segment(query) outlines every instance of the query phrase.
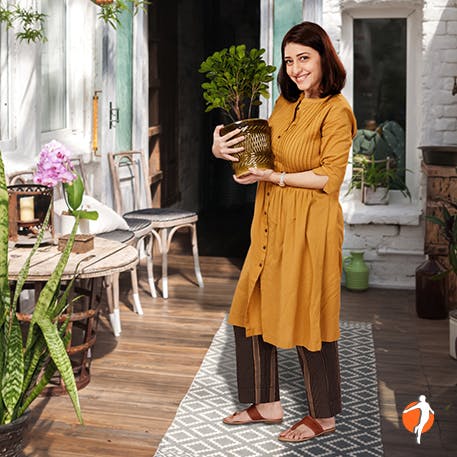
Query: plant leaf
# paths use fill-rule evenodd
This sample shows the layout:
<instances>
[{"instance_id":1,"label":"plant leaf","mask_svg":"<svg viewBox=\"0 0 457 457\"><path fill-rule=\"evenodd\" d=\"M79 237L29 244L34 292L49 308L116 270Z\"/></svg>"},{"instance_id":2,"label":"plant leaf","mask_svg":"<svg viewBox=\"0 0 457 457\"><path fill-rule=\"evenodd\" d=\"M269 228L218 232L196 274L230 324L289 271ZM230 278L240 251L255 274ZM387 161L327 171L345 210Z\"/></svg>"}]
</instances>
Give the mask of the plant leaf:
<instances>
[{"instance_id":1,"label":"plant leaf","mask_svg":"<svg viewBox=\"0 0 457 457\"><path fill-rule=\"evenodd\" d=\"M24 365L22 341L22 336L20 327L14 311L10 316L11 320L10 325L10 331L8 335L6 353L6 368L2 380L2 398L9 414L10 420L14 419L13 414L22 393L22 388L24 373Z\"/></svg>"}]
</instances>

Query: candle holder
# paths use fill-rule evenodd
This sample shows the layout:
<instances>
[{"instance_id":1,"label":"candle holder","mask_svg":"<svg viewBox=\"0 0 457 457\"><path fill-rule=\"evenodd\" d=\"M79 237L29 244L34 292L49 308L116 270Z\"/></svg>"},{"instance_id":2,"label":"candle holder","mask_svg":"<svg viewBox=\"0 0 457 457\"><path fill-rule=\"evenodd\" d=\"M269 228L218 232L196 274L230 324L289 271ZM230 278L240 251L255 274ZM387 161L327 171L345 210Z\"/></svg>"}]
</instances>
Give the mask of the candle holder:
<instances>
[{"instance_id":1,"label":"candle holder","mask_svg":"<svg viewBox=\"0 0 457 457\"><path fill-rule=\"evenodd\" d=\"M42 185L34 184L17 184L8 186L9 202L9 240L19 244L34 244L38 234L42 227L49 207L51 204L51 214L48 226L41 242L46 243L53 242L54 236L52 207L53 197L53 188Z\"/></svg>"}]
</instances>

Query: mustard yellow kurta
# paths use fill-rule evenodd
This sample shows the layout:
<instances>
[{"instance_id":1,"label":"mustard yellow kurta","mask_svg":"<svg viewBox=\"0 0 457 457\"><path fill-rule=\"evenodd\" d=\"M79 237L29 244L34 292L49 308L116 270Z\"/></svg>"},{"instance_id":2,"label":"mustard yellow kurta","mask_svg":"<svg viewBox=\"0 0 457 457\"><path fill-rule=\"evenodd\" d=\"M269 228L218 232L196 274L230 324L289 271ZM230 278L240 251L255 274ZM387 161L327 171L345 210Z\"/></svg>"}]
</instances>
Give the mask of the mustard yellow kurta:
<instances>
[{"instance_id":1,"label":"mustard yellow kurta","mask_svg":"<svg viewBox=\"0 0 457 457\"><path fill-rule=\"evenodd\" d=\"M298 102L289 102L280 95L269 121L272 135L272 146L275 158L275 170L291 173L312 170L315 174L329 176L328 181L323 190L279 186L264 182L258 183L251 233L251 243L234 296L228 322L234 325L245 327L247 336L262 335L264 340L278 347L289 348L297 345L305 347L312 351L320 350L322 341L336 341L339 337L340 288L344 223L338 199L339 190L343 180L356 123L352 110L342 94L318 99L299 98Z\"/></svg>"}]
</instances>

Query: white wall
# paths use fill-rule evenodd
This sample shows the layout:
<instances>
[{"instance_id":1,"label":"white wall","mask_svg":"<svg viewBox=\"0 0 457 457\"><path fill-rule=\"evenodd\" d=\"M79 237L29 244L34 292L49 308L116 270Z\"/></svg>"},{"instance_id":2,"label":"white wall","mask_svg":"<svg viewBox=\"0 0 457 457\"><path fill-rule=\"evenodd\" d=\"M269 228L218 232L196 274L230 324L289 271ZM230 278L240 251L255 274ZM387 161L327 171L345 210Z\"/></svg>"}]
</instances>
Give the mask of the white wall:
<instances>
[{"instance_id":1,"label":"white wall","mask_svg":"<svg viewBox=\"0 0 457 457\"><path fill-rule=\"evenodd\" d=\"M414 138L410 139L408 147L407 168L412 169L408 184L414 195L412 203L397 200L385 207L367 208L354 201L354 196L342 200L346 220L344 249L346 254L351 250L363 250L370 269L370 283L377 286L414 288L415 269L423 260L424 227L422 214L424 206L424 180L420 167L421 156L417 146L428 144L457 144L457 98L452 96L452 89L457 71L457 0L406 1L366 0L323 0L323 25L330 35L337 50L343 54L351 51L345 39L342 17L346 13L368 12L384 16L400 9L407 11L409 17L415 16L417 30L409 30L409 35L417 49L416 55L410 56L408 64L409 77L408 98L415 101L408 105L409 131L414 133ZM347 82L353 83L350 73ZM349 87L350 98L353 91Z\"/></svg>"}]
</instances>

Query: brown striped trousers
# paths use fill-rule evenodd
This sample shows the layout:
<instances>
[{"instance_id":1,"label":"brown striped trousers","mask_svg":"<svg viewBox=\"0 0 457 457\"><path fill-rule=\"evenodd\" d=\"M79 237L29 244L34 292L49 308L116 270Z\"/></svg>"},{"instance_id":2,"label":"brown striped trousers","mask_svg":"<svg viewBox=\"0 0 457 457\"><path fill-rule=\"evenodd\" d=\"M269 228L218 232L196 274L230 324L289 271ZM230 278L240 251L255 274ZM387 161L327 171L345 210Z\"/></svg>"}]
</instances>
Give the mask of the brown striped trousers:
<instances>
[{"instance_id":1,"label":"brown striped trousers","mask_svg":"<svg viewBox=\"0 0 457 457\"><path fill-rule=\"evenodd\" d=\"M245 328L234 326L236 350L238 388L239 402L244 403L266 403L280 400L279 390L277 356L277 347L265 342L261 335L246 338ZM304 379L310 416L317 418L325 418L332 417L341 412L341 389L337 341L333 342L322 342L322 350L313 352L301 346L296 347Z\"/></svg>"}]
</instances>

